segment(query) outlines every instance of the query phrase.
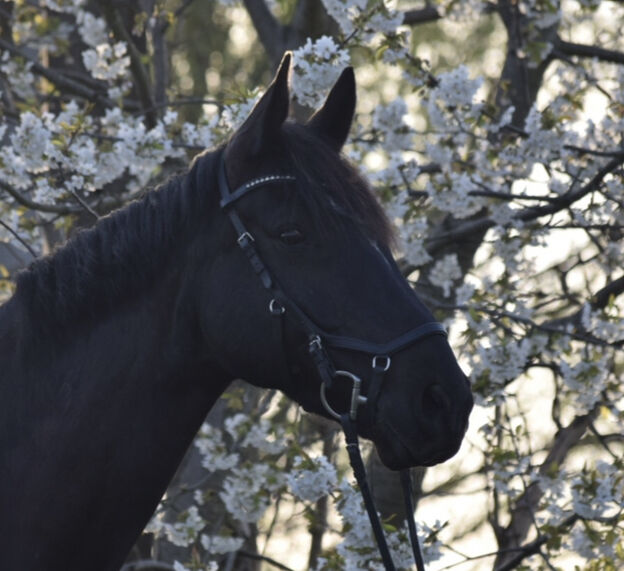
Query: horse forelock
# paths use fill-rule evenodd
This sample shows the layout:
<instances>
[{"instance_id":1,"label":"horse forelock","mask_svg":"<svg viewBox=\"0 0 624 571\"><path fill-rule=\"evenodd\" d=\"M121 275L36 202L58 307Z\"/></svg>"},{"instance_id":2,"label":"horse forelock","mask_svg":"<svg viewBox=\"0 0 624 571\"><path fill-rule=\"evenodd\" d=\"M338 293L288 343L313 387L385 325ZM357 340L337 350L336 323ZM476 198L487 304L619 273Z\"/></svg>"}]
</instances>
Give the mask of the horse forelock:
<instances>
[{"instance_id":1,"label":"horse forelock","mask_svg":"<svg viewBox=\"0 0 624 571\"><path fill-rule=\"evenodd\" d=\"M322 224L329 217L354 221L359 225L369 239L391 250L395 243L394 229L370 186L355 168L343 157L303 125L292 123L286 123L283 128L289 153L295 165L298 184L302 189L302 195L313 219Z\"/></svg>"}]
</instances>

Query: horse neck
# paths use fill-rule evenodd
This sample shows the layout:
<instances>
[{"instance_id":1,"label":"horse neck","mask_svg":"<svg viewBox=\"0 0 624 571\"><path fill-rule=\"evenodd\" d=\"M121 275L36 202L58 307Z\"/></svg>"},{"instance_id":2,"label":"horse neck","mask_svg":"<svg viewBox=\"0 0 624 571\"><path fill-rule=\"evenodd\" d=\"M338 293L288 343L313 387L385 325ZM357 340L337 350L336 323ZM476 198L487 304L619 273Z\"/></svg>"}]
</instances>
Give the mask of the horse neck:
<instances>
[{"instance_id":1,"label":"horse neck","mask_svg":"<svg viewBox=\"0 0 624 571\"><path fill-rule=\"evenodd\" d=\"M228 384L230 378L205 356L195 315L193 275L182 256L166 266L144 290L107 310L78 322L62 323L58 328L37 326L37 315L18 297L2 308L3 323L0 327L0 370L4 371L0 391L0 441L0 464L10 469L0 480L0 507L0 568L34 569L44 561L48 568L85 569L94 561L102 562L101 569L117 568L147 521L208 410Z\"/></svg>"}]
</instances>

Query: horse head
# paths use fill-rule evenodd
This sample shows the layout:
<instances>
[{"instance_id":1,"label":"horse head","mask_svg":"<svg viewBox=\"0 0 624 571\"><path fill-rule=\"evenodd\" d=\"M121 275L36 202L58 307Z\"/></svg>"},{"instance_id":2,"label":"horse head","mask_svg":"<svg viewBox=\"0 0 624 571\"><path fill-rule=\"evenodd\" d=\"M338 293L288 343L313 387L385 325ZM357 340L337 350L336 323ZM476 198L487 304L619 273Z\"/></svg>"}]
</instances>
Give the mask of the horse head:
<instances>
[{"instance_id":1,"label":"horse head","mask_svg":"<svg viewBox=\"0 0 624 571\"><path fill-rule=\"evenodd\" d=\"M322 106L305 125L289 121L288 53L270 86L222 151L220 179L221 228L218 257L202 290L206 292L203 328L222 368L233 377L241 377L256 385L279 389L310 411L332 418L348 413L356 423L359 434L373 440L384 463L392 469L439 463L456 453L461 443L473 402L468 381L450 349L444 330L412 290L391 256L392 232L388 221L365 181L339 153L350 131L356 100L353 69L345 69Z\"/></svg>"}]
</instances>

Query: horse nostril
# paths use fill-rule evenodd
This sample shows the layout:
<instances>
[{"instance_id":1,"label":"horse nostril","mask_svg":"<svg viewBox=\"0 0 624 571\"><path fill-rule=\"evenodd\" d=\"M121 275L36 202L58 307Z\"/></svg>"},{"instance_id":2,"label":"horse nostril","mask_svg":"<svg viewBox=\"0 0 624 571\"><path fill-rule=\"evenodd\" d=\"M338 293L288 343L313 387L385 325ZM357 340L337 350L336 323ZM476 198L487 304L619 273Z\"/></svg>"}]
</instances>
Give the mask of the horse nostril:
<instances>
[{"instance_id":1,"label":"horse nostril","mask_svg":"<svg viewBox=\"0 0 624 571\"><path fill-rule=\"evenodd\" d=\"M425 389L423 396L423 403L426 409L447 409L450 405L450 401L440 385L436 384L432 384Z\"/></svg>"}]
</instances>

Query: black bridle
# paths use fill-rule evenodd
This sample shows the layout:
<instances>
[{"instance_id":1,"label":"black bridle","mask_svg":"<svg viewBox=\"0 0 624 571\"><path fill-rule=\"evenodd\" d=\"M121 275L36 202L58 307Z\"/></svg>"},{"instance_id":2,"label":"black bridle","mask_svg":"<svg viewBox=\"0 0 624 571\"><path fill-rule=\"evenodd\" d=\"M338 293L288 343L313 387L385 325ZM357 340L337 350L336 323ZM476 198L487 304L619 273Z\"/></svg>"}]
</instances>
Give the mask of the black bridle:
<instances>
[{"instance_id":1,"label":"black bridle","mask_svg":"<svg viewBox=\"0 0 624 571\"><path fill-rule=\"evenodd\" d=\"M384 565L388 571L395 570L366 478L366 473L360 452L356 426L360 406L372 427L375 420L376 402L382 386L385 373L390 369L393 355L405 348L431 335L447 335L445 328L438 322L427 322L386 343L374 343L356 338L326 333L287 295L276 281L260 256L253 237L246 228L234 206L239 199L257 188L280 182L295 182L295 177L291 175L269 175L253 179L231 192L227 180L224 158L222 154L218 177L218 185L221 198L220 207L228 216L237 235L237 242L270 297L268 308L271 315L290 318L306 334L308 341L308 350L321 381L320 390L321 403L330 415L340 421L344 431L351 464L362 494ZM366 396L362 395L362 379L351 372L335 368L326 348L360 353L371 357L371 375ZM418 542L413 514L411 484L409 470L402 470L401 476L411 543L418 571L425 570ZM338 378L348 378L352 385L349 411L341 413L335 411L327 400L326 392Z\"/></svg>"}]
</instances>

